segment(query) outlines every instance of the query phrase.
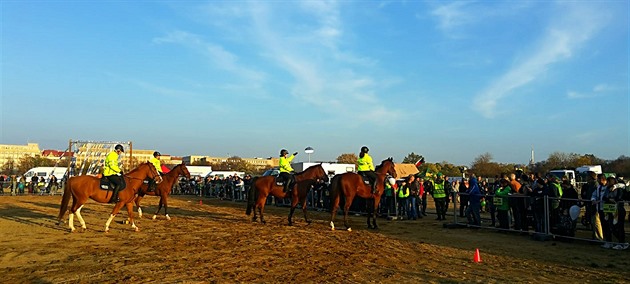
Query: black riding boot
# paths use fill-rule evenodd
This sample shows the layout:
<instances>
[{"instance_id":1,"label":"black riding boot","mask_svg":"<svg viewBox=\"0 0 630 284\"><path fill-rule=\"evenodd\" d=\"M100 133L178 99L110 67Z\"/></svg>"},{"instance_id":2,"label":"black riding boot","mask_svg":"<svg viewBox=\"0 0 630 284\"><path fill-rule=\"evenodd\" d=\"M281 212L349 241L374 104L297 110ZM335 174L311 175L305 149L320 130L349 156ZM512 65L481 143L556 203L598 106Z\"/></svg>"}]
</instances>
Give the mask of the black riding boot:
<instances>
[{"instance_id":1,"label":"black riding boot","mask_svg":"<svg viewBox=\"0 0 630 284\"><path fill-rule=\"evenodd\" d=\"M119 202L118 195L119 189L118 191L118 186L115 186L113 190L112 196L109 202L110 203L115 203Z\"/></svg>"}]
</instances>

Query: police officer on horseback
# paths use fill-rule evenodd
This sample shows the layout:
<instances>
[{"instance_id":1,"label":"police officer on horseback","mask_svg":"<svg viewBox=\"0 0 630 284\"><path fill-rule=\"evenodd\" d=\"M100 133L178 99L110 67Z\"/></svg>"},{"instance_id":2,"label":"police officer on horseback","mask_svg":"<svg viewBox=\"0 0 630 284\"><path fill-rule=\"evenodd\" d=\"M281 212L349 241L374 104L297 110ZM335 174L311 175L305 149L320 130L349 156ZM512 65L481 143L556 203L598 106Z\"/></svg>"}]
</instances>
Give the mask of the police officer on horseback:
<instances>
[{"instance_id":1,"label":"police officer on horseback","mask_svg":"<svg viewBox=\"0 0 630 284\"><path fill-rule=\"evenodd\" d=\"M115 203L119 202L118 196L118 192L120 188L124 183L122 172L118 165L118 161L120 153L124 153L124 149L122 145L119 144L115 146L114 151L110 152L107 156L104 163L104 170L103 174L109 181L113 187L113 191L112 196L109 203Z\"/></svg>"},{"instance_id":2,"label":"police officer on horseback","mask_svg":"<svg viewBox=\"0 0 630 284\"><path fill-rule=\"evenodd\" d=\"M284 187L283 192L289 192L294 183L295 183L294 170L291 166L291 162L298 153L297 151L290 156L288 156L289 153L287 149L282 149L280 153L279 164L279 178L284 181Z\"/></svg>"},{"instance_id":3,"label":"police officer on horseback","mask_svg":"<svg viewBox=\"0 0 630 284\"><path fill-rule=\"evenodd\" d=\"M160 175L163 175L163 171L162 171L160 159L161 155L161 153L157 151L156 150L153 154L153 158L152 158L148 161L153 164ZM154 191L157 185L153 179L149 179L148 193Z\"/></svg>"},{"instance_id":4,"label":"police officer on horseback","mask_svg":"<svg viewBox=\"0 0 630 284\"><path fill-rule=\"evenodd\" d=\"M376 184L377 186L377 176L375 172L375 168L372 159L368 154L369 150L365 145L361 149L357 162L358 166L357 170L359 174L364 176L368 178L372 185L372 193L375 194L377 193Z\"/></svg>"}]
</instances>

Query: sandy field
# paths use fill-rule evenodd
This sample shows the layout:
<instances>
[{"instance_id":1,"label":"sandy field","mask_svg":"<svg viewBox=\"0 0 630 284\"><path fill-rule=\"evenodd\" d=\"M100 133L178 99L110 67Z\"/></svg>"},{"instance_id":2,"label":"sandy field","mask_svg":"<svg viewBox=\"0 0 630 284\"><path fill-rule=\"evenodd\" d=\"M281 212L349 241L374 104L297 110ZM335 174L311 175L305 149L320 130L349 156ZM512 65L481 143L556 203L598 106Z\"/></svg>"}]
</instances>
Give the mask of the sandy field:
<instances>
[{"instance_id":1,"label":"sandy field","mask_svg":"<svg viewBox=\"0 0 630 284\"><path fill-rule=\"evenodd\" d=\"M465 228L447 229L431 215L416 221L390 221L379 219L380 230L367 230L364 217L352 217L353 232L329 230L327 212L310 212L315 221L310 224L305 223L301 213L296 212L295 226L287 226L288 208L267 206L266 214L267 224L254 223L246 216L244 203L206 199L195 197L175 196L170 199L169 222L162 215L156 220L147 219L147 213L155 211L159 198L145 197L144 202L145 218L138 220L139 232L134 232L129 225L121 224L127 212L119 214L109 233L104 233L104 225L113 205L88 202L82 211L89 230L70 234L67 224L56 225L61 196L0 196L0 282L7 283L254 283L423 283L515 283L620 283L630 281L630 251L605 250L596 245L580 242L536 241L526 236ZM482 263L473 262L474 251L479 248ZM343 223L338 218L337 227Z\"/></svg>"}]
</instances>

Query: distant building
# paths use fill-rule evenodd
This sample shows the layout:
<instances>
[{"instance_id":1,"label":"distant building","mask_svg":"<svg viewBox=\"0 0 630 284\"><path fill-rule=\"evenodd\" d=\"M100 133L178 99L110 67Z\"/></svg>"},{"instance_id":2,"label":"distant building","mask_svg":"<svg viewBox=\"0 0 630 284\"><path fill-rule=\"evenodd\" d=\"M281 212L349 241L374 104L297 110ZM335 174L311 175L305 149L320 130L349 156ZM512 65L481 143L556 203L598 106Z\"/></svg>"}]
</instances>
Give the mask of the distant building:
<instances>
[{"instance_id":1,"label":"distant building","mask_svg":"<svg viewBox=\"0 0 630 284\"><path fill-rule=\"evenodd\" d=\"M0 167L6 163L10 160L12 160L17 163L21 158L26 157L35 157L41 154L38 143L29 143L26 145L18 145L4 144L0 144Z\"/></svg>"}]
</instances>

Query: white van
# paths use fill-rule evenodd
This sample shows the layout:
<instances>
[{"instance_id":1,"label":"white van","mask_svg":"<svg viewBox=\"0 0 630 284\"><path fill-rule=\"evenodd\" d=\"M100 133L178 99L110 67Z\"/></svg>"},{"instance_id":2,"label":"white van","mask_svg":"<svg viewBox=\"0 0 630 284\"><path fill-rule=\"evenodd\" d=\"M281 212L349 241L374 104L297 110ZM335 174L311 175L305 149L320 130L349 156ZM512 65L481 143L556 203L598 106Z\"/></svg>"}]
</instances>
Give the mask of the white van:
<instances>
[{"instance_id":1,"label":"white van","mask_svg":"<svg viewBox=\"0 0 630 284\"><path fill-rule=\"evenodd\" d=\"M54 175L60 181L66 173L67 169L66 167L38 167L28 170L24 175L27 182L30 182L32 177L36 176L39 178L44 177L46 186L47 186L51 176Z\"/></svg>"}]
</instances>

